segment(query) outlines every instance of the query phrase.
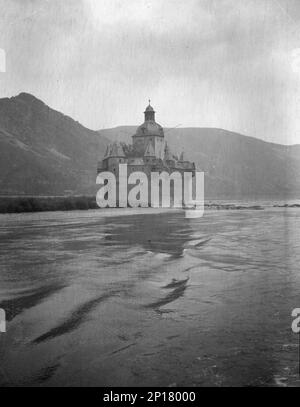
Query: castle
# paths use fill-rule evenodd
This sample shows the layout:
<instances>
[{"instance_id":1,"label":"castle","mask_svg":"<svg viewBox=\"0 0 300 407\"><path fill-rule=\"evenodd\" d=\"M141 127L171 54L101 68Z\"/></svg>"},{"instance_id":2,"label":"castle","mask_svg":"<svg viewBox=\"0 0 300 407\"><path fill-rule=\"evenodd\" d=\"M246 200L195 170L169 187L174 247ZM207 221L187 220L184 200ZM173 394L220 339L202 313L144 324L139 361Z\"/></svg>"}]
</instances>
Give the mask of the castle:
<instances>
[{"instance_id":1,"label":"castle","mask_svg":"<svg viewBox=\"0 0 300 407\"><path fill-rule=\"evenodd\" d=\"M179 156L172 154L164 137L164 130L155 120L155 112L149 101L149 105L146 108L144 114L144 123L137 128L136 132L132 137L132 145L128 145L124 143L114 142L108 146L103 160L98 163L98 172L107 171L113 172L117 177L119 168L119 164L127 164L128 177L132 172L141 171L150 176L151 172L155 171L160 172L165 171L170 174L176 171L181 173L188 172L195 174L195 164L185 159L183 151Z\"/></svg>"}]
</instances>

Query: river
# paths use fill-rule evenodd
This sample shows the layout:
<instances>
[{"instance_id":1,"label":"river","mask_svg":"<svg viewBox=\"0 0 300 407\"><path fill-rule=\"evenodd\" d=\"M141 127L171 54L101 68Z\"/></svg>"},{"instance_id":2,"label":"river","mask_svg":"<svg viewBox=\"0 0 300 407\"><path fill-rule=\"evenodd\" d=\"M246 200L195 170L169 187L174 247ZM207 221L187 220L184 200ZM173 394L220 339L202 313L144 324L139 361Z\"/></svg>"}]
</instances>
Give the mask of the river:
<instances>
[{"instance_id":1,"label":"river","mask_svg":"<svg viewBox=\"0 0 300 407\"><path fill-rule=\"evenodd\" d=\"M5 309L7 320L7 333L0 333L0 385L35 386L269 386L299 386L298 367L298 336L291 331L291 311L300 306L300 208L274 208L267 206L262 210L206 210L203 219L186 219L181 211L130 210L123 209L0 215L0 308Z\"/></svg>"}]
</instances>

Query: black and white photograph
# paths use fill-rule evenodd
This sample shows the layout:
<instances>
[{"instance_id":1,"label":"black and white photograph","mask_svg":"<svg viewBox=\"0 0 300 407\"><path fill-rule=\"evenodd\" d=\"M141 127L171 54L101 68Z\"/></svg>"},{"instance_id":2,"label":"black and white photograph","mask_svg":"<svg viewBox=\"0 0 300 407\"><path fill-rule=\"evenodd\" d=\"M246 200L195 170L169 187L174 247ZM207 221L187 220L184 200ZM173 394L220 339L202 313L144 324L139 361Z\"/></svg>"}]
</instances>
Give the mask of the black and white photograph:
<instances>
[{"instance_id":1,"label":"black and white photograph","mask_svg":"<svg viewBox=\"0 0 300 407\"><path fill-rule=\"evenodd\" d=\"M198 388L300 388L300 0L0 0L0 387L99 388L98 400L123 405L145 403L199 403Z\"/></svg>"}]
</instances>

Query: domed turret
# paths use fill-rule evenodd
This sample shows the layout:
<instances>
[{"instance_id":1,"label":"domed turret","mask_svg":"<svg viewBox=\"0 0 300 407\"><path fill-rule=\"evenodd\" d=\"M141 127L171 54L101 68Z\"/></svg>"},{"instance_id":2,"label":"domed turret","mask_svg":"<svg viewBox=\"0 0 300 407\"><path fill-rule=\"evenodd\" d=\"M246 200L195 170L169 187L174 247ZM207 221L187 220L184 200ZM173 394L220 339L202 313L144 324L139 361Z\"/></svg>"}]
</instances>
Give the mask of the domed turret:
<instances>
[{"instance_id":1,"label":"domed turret","mask_svg":"<svg viewBox=\"0 0 300 407\"><path fill-rule=\"evenodd\" d=\"M145 118L145 122L148 121L155 121L155 112L153 108L150 104L150 98L149 100L149 104L146 108L144 112Z\"/></svg>"},{"instance_id":2,"label":"domed turret","mask_svg":"<svg viewBox=\"0 0 300 407\"><path fill-rule=\"evenodd\" d=\"M144 112L145 118L145 120L143 124L139 126L136 132L136 136L146 137L147 136L157 136L164 137L164 134L162 126L155 122L155 112L153 108L150 104L150 100L149 99L149 104L146 108Z\"/></svg>"},{"instance_id":3,"label":"domed turret","mask_svg":"<svg viewBox=\"0 0 300 407\"><path fill-rule=\"evenodd\" d=\"M159 136L163 137L164 135L163 129L158 123L151 121L146 121L141 125L139 126L136 132L136 136L143 136L141 137L148 136Z\"/></svg>"}]
</instances>

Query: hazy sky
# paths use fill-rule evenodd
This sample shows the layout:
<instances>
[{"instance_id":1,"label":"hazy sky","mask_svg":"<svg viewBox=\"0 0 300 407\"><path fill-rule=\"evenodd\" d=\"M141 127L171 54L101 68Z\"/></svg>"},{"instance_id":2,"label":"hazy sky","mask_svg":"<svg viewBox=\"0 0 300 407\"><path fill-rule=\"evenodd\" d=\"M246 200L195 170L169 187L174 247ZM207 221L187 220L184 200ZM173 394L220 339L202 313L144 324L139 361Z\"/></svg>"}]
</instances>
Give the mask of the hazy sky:
<instances>
[{"instance_id":1,"label":"hazy sky","mask_svg":"<svg viewBox=\"0 0 300 407\"><path fill-rule=\"evenodd\" d=\"M149 96L157 113L157 121L164 126L201 127L219 127L275 142L287 144L300 143L300 0L50 0L0 0L0 47L6 53L6 73L0 72L0 97L13 96L23 91L31 93L52 107L74 118L89 128L98 129L128 124L141 124L144 111Z\"/></svg>"}]
</instances>

